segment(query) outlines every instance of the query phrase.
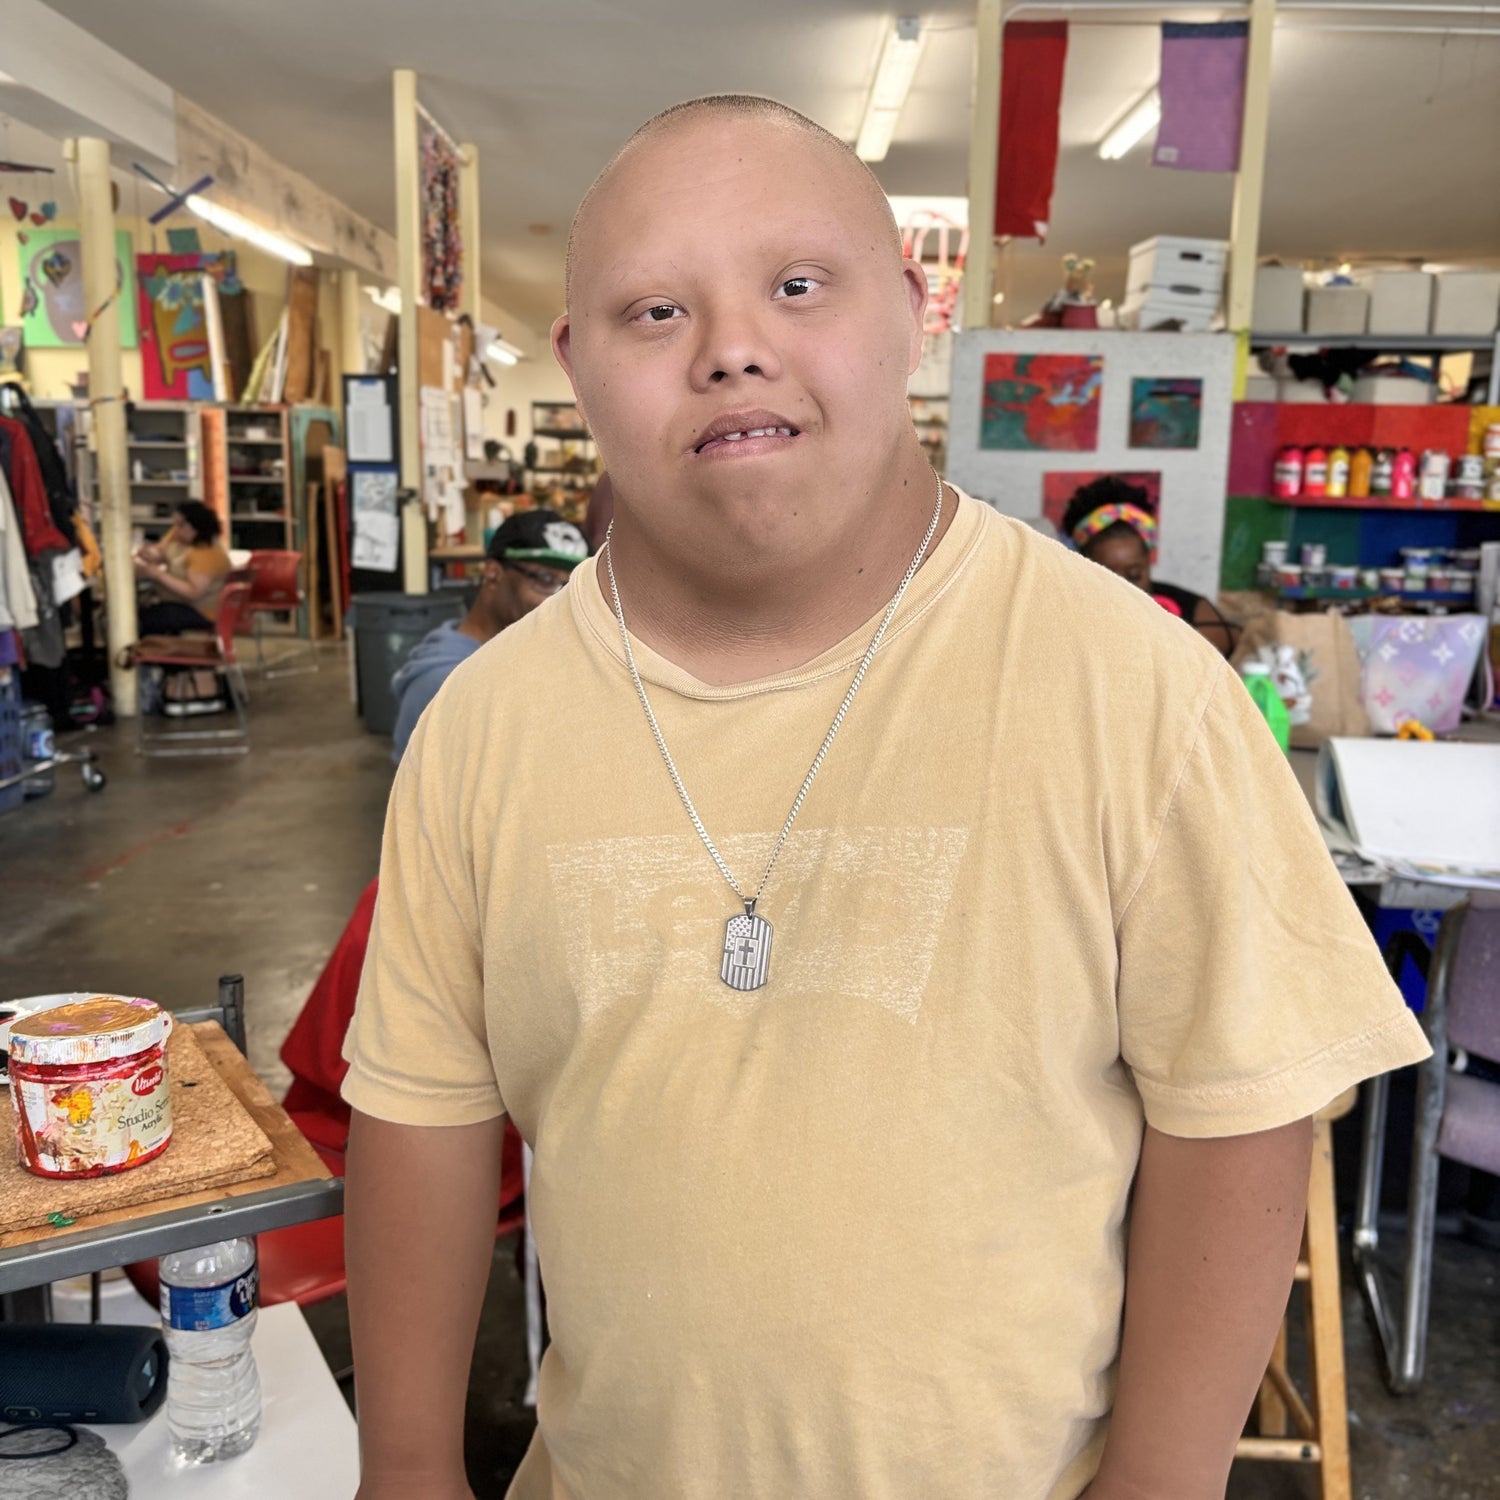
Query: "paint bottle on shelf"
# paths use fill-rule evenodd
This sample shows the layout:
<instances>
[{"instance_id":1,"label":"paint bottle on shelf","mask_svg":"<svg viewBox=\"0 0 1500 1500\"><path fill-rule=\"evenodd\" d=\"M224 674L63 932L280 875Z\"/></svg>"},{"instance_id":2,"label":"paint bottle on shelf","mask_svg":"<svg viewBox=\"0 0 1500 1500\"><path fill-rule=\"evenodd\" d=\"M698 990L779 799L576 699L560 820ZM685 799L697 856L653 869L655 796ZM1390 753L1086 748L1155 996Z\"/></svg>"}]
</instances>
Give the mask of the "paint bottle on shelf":
<instances>
[{"instance_id":1,"label":"paint bottle on shelf","mask_svg":"<svg viewBox=\"0 0 1500 1500\"><path fill-rule=\"evenodd\" d=\"M1342 445L1337 445L1328 454L1328 474L1326 492L1328 498L1345 498L1349 492L1351 457L1349 450Z\"/></svg>"},{"instance_id":2,"label":"paint bottle on shelf","mask_svg":"<svg viewBox=\"0 0 1500 1500\"><path fill-rule=\"evenodd\" d=\"M1381 448L1375 455L1370 475L1369 497L1389 500L1392 496L1394 471L1394 454L1388 449Z\"/></svg>"},{"instance_id":3,"label":"paint bottle on shelf","mask_svg":"<svg viewBox=\"0 0 1500 1500\"><path fill-rule=\"evenodd\" d=\"M1279 499L1292 499L1298 497L1302 490L1304 466L1302 449L1288 444L1278 452L1273 466L1272 496Z\"/></svg>"},{"instance_id":4,"label":"paint bottle on shelf","mask_svg":"<svg viewBox=\"0 0 1500 1500\"><path fill-rule=\"evenodd\" d=\"M1422 454L1418 476L1418 497L1425 501L1440 502L1446 498L1451 462L1450 455L1445 451L1428 449Z\"/></svg>"},{"instance_id":5,"label":"paint bottle on shelf","mask_svg":"<svg viewBox=\"0 0 1500 1500\"><path fill-rule=\"evenodd\" d=\"M1347 495L1351 498L1369 498L1371 491L1371 484L1374 456L1371 449L1365 445L1356 449L1351 456Z\"/></svg>"},{"instance_id":6,"label":"paint bottle on shelf","mask_svg":"<svg viewBox=\"0 0 1500 1500\"><path fill-rule=\"evenodd\" d=\"M1417 478L1417 457L1411 449L1403 447L1393 456L1392 471L1391 498L1397 501L1410 501L1415 497Z\"/></svg>"},{"instance_id":7,"label":"paint bottle on shelf","mask_svg":"<svg viewBox=\"0 0 1500 1500\"><path fill-rule=\"evenodd\" d=\"M1327 494L1329 471L1329 455L1327 450L1321 446L1316 445L1307 449L1303 456L1303 473L1301 495L1307 498L1324 498Z\"/></svg>"}]
</instances>

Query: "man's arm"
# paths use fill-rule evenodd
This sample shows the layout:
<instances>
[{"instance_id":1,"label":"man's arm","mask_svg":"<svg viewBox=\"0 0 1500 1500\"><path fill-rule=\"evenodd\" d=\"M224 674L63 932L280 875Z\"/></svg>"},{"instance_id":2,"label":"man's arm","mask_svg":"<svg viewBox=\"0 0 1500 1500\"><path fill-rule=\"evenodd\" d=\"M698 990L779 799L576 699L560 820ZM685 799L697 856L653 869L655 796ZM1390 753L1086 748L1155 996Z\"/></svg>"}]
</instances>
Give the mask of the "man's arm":
<instances>
[{"instance_id":1,"label":"man's arm","mask_svg":"<svg viewBox=\"0 0 1500 1500\"><path fill-rule=\"evenodd\" d=\"M463 1448L465 1398L479 1316L491 1264L498 1207L503 1116L470 1126L418 1127L386 1123L355 1110L352 1118L346 1177L346 1258L360 1433L362 1478L357 1500L473 1500L465 1475Z\"/></svg>"},{"instance_id":2,"label":"man's arm","mask_svg":"<svg viewBox=\"0 0 1500 1500\"><path fill-rule=\"evenodd\" d=\"M1290 1290L1303 1227L1311 1159L1312 1121L1304 1120L1272 1131L1222 1139L1187 1140L1147 1129L1133 1197L1119 1382L1103 1462L1087 1500L1222 1500L1238 1437L1268 1362Z\"/></svg>"}]
</instances>

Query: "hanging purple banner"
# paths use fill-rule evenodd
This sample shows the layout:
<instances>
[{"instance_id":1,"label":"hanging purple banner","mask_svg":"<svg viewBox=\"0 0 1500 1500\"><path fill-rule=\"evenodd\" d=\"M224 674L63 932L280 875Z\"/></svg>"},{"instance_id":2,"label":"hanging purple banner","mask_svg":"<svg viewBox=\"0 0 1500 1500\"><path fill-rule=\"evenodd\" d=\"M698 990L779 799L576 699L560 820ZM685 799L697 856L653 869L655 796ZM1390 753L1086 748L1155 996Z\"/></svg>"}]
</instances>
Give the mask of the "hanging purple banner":
<instances>
[{"instance_id":1,"label":"hanging purple banner","mask_svg":"<svg viewBox=\"0 0 1500 1500\"><path fill-rule=\"evenodd\" d=\"M1159 91L1163 111L1152 161L1157 166L1194 171L1235 172L1239 164L1248 40L1247 21L1200 24L1167 22L1163 24Z\"/></svg>"}]
</instances>

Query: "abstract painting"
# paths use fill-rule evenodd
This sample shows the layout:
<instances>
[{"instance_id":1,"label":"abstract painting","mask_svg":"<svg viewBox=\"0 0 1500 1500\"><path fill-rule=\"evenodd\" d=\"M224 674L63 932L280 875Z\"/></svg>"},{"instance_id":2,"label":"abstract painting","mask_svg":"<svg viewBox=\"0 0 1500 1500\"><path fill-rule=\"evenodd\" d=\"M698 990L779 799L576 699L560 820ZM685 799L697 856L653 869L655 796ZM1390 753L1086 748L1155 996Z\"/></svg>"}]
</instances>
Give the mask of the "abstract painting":
<instances>
[{"instance_id":1,"label":"abstract painting","mask_svg":"<svg viewBox=\"0 0 1500 1500\"><path fill-rule=\"evenodd\" d=\"M1099 403L1103 377L1103 357L1098 355L992 353L985 357L980 440L981 449L1091 452L1098 447Z\"/></svg>"},{"instance_id":2,"label":"abstract painting","mask_svg":"<svg viewBox=\"0 0 1500 1500\"><path fill-rule=\"evenodd\" d=\"M1061 537L1063 516L1075 492L1083 486L1103 477L1113 477L1146 490L1149 502L1147 507L1155 517L1160 515L1162 477L1160 471L1124 471L1070 470L1045 472L1042 477L1042 511Z\"/></svg>"},{"instance_id":3,"label":"abstract painting","mask_svg":"<svg viewBox=\"0 0 1500 1500\"><path fill-rule=\"evenodd\" d=\"M204 274L211 275L225 295L241 291L233 254L150 254L137 256L144 396L151 400L214 400L214 382L203 283Z\"/></svg>"},{"instance_id":4,"label":"abstract painting","mask_svg":"<svg viewBox=\"0 0 1500 1500\"><path fill-rule=\"evenodd\" d=\"M76 229L33 229L17 235L22 286L21 310L25 344L29 349L83 346L91 317L99 310L85 305L80 236ZM127 289L130 285L131 239L127 231L116 232L117 280L121 345L126 348L137 347L137 331L134 301Z\"/></svg>"},{"instance_id":5,"label":"abstract painting","mask_svg":"<svg viewBox=\"0 0 1500 1500\"><path fill-rule=\"evenodd\" d=\"M1134 449L1197 449L1199 445L1203 381L1196 378L1134 378L1131 384L1129 446Z\"/></svg>"}]
</instances>

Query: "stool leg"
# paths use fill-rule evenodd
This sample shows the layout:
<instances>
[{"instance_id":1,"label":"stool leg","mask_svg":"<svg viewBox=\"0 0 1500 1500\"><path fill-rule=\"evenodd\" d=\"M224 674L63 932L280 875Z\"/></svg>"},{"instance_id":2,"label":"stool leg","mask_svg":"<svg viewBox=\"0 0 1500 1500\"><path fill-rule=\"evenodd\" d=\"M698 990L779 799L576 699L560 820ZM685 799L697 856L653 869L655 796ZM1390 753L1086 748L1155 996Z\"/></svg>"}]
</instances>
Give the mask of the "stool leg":
<instances>
[{"instance_id":1,"label":"stool leg","mask_svg":"<svg viewBox=\"0 0 1500 1500\"><path fill-rule=\"evenodd\" d=\"M1321 1500L1352 1500L1340 1276L1330 1123L1319 1119L1314 1125L1314 1145L1307 1218L1309 1336L1318 1437L1322 1452L1321 1473Z\"/></svg>"},{"instance_id":2,"label":"stool leg","mask_svg":"<svg viewBox=\"0 0 1500 1500\"><path fill-rule=\"evenodd\" d=\"M1275 1384L1268 1378L1262 1381L1257 1403L1258 1433L1260 1437L1285 1437L1288 1432L1288 1410ZM1287 1356L1287 1323L1283 1317L1270 1362L1271 1366L1285 1373Z\"/></svg>"}]
</instances>

